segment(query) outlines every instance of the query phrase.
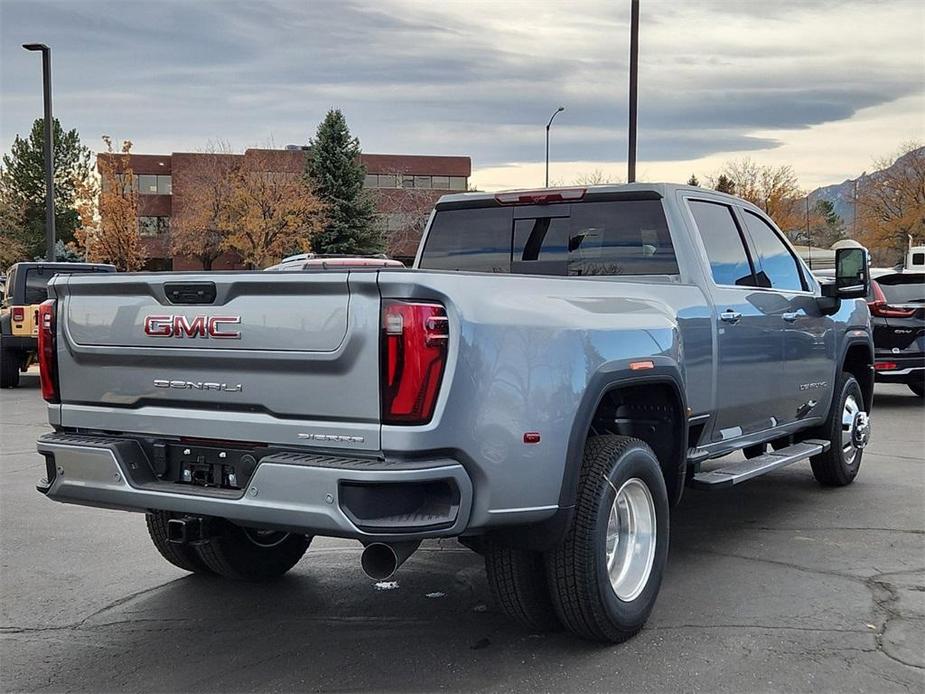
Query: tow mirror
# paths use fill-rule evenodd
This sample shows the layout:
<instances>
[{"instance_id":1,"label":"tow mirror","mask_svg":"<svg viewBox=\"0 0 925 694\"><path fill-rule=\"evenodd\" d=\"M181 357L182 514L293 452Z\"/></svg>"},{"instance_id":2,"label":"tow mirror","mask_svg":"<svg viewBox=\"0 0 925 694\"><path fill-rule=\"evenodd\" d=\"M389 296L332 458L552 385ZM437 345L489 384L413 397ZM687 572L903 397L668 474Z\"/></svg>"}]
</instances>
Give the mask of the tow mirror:
<instances>
[{"instance_id":1,"label":"tow mirror","mask_svg":"<svg viewBox=\"0 0 925 694\"><path fill-rule=\"evenodd\" d=\"M836 288L839 298L866 298L869 288L869 275L868 252L863 248L844 248L836 250Z\"/></svg>"},{"instance_id":2,"label":"tow mirror","mask_svg":"<svg viewBox=\"0 0 925 694\"><path fill-rule=\"evenodd\" d=\"M870 280L868 251L864 248L844 248L836 250L835 267L835 283L822 285L824 296L832 298L843 299L865 298L869 291Z\"/></svg>"}]
</instances>

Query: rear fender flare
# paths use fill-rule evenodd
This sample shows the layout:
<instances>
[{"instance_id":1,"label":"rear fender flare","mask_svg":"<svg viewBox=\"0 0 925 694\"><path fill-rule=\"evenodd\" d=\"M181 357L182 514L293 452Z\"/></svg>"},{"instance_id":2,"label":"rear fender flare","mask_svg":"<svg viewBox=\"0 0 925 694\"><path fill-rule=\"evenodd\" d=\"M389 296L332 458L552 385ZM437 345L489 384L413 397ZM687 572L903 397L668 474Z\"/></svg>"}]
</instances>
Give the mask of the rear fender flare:
<instances>
[{"instance_id":1,"label":"rear fender flare","mask_svg":"<svg viewBox=\"0 0 925 694\"><path fill-rule=\"evenodd\" d=\"M659 385L664 384L671 386L678 401L681 415L685 419L681 429L683 451L687 451L687 406L682 376L676 362L668 357L645 357L654 363L654 368L643 371L630 371L629 362L640 359L623 360L605 365L591 377L575 417L571 428L559 499L559 508L571 508L576 503L578 483L585 445L595 413L605 396L612 391L623 387L647 384ZM666 480L669 484L669 495L679 497L683 484L687 455L682 455L676 471L666 470ZM672 472L677 473L677 494L671 495L671 480L667 478ZM672 504L678 500L672 498Z\"/></svg>"},{"instance_id":2,"label":"rear fender flare","mask_svg":"<svg viewBox=\"0 0 925 694\"><path fill-rule=\"evenodd\" d=\"M867 357L869 373L866 378L859 379L865 403L869 412L872 408L873 400L873 389L875 377L874 370L874 348L872 335L861 329L849 330L849 335L843 342L837 363L839 372L846 370L849 351L858 346L863 347ZM833 392L833 401L836 396Z\"/></svg>"}]
</instances>

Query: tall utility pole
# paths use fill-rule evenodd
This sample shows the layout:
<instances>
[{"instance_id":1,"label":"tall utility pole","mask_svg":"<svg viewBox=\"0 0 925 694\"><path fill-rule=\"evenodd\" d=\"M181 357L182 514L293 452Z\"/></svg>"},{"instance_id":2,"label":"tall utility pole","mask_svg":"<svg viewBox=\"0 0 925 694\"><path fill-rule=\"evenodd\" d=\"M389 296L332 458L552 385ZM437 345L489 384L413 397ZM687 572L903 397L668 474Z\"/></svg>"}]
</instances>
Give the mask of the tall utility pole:
<instances>
[{"instance_id":1,"label":"tall utility pole","mask_svg":"<svg viewBox=\"0 0 925 694\"><path fill-rule=\"evenodd\" d=\"M629 184L636 181L637 100L638 78L638 45L639 23L639 0L631 0L630 54L629 75L629 122L628 145L628 171L627 180Z\"/></svg>"},{"instance_id":2,"label":"tall utility pole","mask_svg":"<svg viewBox=\"0 0 925 694\"><path fill-rule=\"evenodd\" d=\"M559 106L555 112L551 116L546 127L546 146L545 169L545 186L549 187L549 151L550 129L554 119L561 112L565 110L565 106Z\"/></svg>"},{"instance_id":3,"label":"tall utility pole","mask_svg":"<svg viewBox=\"0 0 925 694\"><path fill-rule=\"evenodd\" d=\"M33 44L23 44L23 48L29 51L40 51L42 55L43 81L44 116L44 161L46 192L45 204L46 208L46 260L53 263L56 259L55 252L56 235L55 230L54 177L54 156L52 102L51 89L51 55L50 48L44 44L31 43Z\"/></svg>"}]
</instances>

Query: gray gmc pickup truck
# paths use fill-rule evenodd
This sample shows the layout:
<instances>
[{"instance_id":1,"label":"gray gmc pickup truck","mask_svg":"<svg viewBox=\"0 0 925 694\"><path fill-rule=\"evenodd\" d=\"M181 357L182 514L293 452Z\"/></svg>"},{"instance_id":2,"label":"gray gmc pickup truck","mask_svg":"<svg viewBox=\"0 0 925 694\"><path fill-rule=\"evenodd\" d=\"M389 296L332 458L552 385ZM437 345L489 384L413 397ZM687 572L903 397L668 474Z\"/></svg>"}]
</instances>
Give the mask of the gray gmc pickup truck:
<instances>
[{"instance_id":1,"label":"gray gmc pickup truck","mask_svg":"<svg viewBox=\"0 0 925 694\"><path fill-rule=\"evenodd\" d=\"M184 570L250 580L278 577L300 561L314 535L353 538L363 543L362 566L371 578L386 579L427 538L453 537L485 557L488 581L501 609L533 630L566 628L587 639L618 643L640 630L654 604L668 555L670 511L687 485L706 490L726 487L805 459L822 485L848 485L856 476L870 432L873 350L867 305L868 267L864 249L839 250L835 282L820 285L769 218L741 199L702 189L660 183L446 196L435 206L413 268L292 269L288 271L57 276L40 311L41 369L52 432L37 441L48 471L38 490L54 501L144 512L151 539L164 558Z\"/></svg>"}]
</instances>

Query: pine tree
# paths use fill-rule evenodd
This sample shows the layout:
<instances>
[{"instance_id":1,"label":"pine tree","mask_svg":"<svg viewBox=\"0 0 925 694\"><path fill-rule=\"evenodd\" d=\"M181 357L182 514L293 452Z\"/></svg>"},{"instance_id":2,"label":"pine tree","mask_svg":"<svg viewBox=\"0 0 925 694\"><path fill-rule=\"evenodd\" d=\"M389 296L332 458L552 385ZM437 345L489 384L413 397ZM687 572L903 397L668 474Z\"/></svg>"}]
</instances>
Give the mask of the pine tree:
<instances>
[{"instance_id":1,"label":"pine tree","mask_svg":"<svg viewBox=\"0 0 925 694\"><path fill-rule=\"evenodd\" d=\"M22 247L25 258L43 255L45 248L44 119L35 120L27 138L16 135L9 154L4 154L0 168L0 194L7 209L15 211L11 219L12 224L0 230L0 243L17 243ZM58 120L53 120L55 188L55 217L56 237L67 243L74 240L74 232L80 227L81 221L77 208L80 202L79 189L93 191L89 148L81 144L80 137L75 129L64 131Z\"/></svg>"},{"instance_id":2,"label":"pine tree","mask_svg":"<svg viewBox=\"0 0 925 694\"><path fill-rule=\"evenodd\" d=\"M318 253L367 254L382 252L384 245L381 231L376 220L376 201L364 187L366 171L360 159L360 146L357 138L352 137L342 112L333 108L327 114L310 143L310 150L306 163L306 175L314 192L326 206L327 221L311 241L313 251Z\"/></svg>"},{"instance_id":3,"label":"pine tree","mask_svg":"<svg viewBox=\"0 0 925 694\"><path fill-rule=\"evenodd\" d=\"M734 181L724 174L721 174L716 181L715 188L717 191L729 194L735 194L735 185Z\"/></svg>"},{"instance_id":4,"label":"pine tree","mask_svg":"<svg viewBox=\"0 0 925 694\"><path fill-rule=\"evenodd\" d=\"M697 178L695 174L692 173L690 177L687 182L687 186L688 185L696 187L699 187L700 185L699 179Z\"/></svg>"}]
</instances>

